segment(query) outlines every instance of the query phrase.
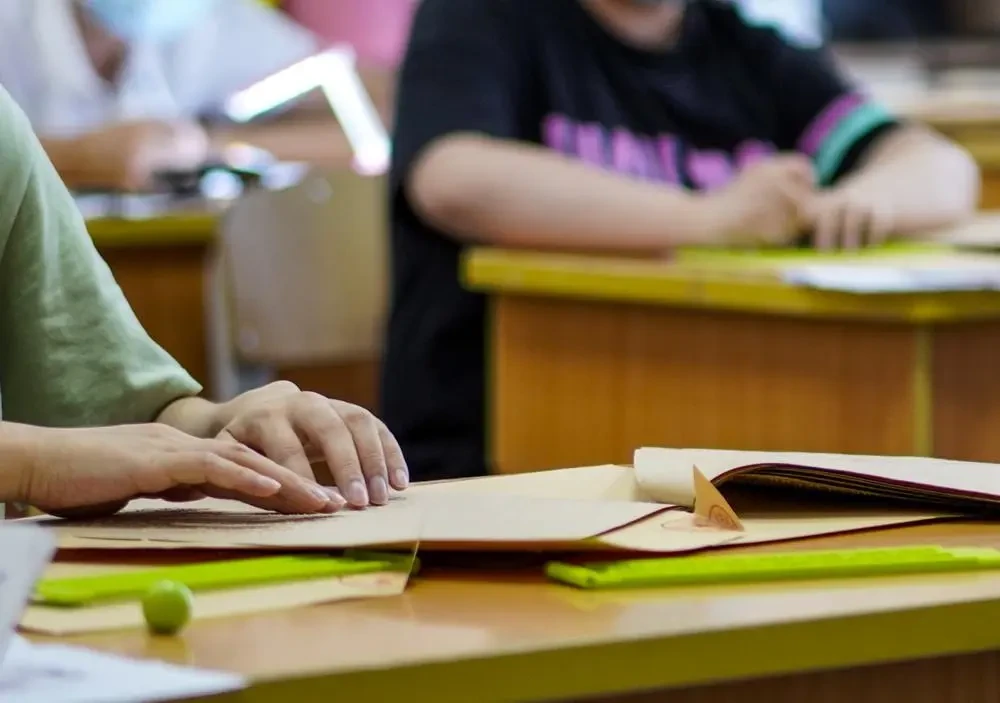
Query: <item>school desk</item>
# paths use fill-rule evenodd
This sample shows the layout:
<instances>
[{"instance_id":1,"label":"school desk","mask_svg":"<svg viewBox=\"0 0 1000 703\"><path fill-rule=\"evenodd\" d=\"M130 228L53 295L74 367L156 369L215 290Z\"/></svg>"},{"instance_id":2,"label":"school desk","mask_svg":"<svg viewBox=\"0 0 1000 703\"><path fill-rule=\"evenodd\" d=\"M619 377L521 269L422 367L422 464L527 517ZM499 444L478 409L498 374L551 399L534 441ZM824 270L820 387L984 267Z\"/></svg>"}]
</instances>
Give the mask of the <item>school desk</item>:
<instances>
[{"instance_id":1,"label":"school desk","mask_svg":"<svg viewBox=\"0 0 1000 703\"><path fill-rule=\"evenodd\" d=\"M205 312L205 268L215 239L216 215L206 209L189 209L177 211L156 212L144 217L128 218L101 216L88 219L88 229L101 254L107 262L140 321L153 338L169 352L203 384L208 382L207 330Z\"/></svg>"},{"instance_id":2,"label":"school desk","mask_svg":"<svg viewBox=\"0 0 1000 703\"><path fill-rule=\"evenodd\" d=\"M402 597L349 602L235 619L195 621L179 638L152 638L138 630L73 638L65 641L117 653L242 673L254 684L247 692L221 699L241 703L292 700L400 701L477 702L564 700L658 702L669 688L671 703L728 703L735 700L764 700L780 703L851 701L857 703L996 703L1000 688L1000 573L987 573L862 580L606 593L584 592L545 582L535 569L460 570L436 568L424 555L425 570ZM1000 524L930 525L886 532L828 538L781 548L831 548L939 543L951 546L1000 546Z\"/></svg>"},{"instance_id":3,"label":"school desk","mask_svg":"<svg viewBox=\"0 0 1000 703\"><path fill-rule=\"evenodd\" d=\"M199 206L155 210L142 217L94 216L87 219L89 231L101 255L105 258L138 318L152 337L179 361L205 388L211 388L208 345L209 333L206 311L206 273L216 241L216 226L222 210ZM377 395L378 359L362 359L354 361L321 362L275 369L275 377L289 380L306 389L374 409Z\"/></svg>"},{"instance_id":4,"label":"school desk","mask_svg":"<svg viewBox=\"0 0 1000 703\"><path fill-rule=\"evenodd\" d=\"M661 446L939 456L983 461L1000 461L1000 363L1000 292L866 296L823 292L786 285L773 278L717 273L659 261L479 249L471 252L465 264L465 285L488 294L488 446L497 471L513 472L599 463L629 463L636 446Z\"/></svg>"}]
</instances>

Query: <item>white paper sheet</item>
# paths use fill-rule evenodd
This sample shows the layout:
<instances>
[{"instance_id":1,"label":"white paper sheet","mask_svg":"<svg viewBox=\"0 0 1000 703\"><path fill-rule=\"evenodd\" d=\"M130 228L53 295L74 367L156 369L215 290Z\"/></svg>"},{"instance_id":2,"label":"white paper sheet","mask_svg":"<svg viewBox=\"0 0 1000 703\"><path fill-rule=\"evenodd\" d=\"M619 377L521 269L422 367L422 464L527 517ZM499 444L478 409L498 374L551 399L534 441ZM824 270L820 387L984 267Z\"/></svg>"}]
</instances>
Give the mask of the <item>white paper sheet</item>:
<instances>
[{"instance_id":1,"label":"white paper sheet","mask_svg":"<svg viewBox=\"0 0 1000 703\"><path fill-rule=\"evenodd\" d=\"M181 699L214 695L246 688L245 680L236 675L183 668L156 662L132 660L99 653L82 648L57 645L35 645L15 635L0 668L0 700L4 703L132 703Z\"/></svg>"},{"instance_id":2,"label":"white paper sheet","mask_svg":"<svg viewBox=\"0 0 1000 703\"><path fill-rule=\"evenodd\" d=\"M55 538L48 531L29 525L9 525L0 525L0 662L2 662L15 628L18 624L35 583L55 553Z\"/></svg>"},{"instance_id":3,"label":"white paper sheet","mask_svg":"<svg viewBox=\"0 0 1000 703\"><path fill-rule=\"evenodd\" d=\"M937 269L887 265L815 264L790 268L782 272L783 278L788 284L826 290L862 294L894 294L929 292L977 291L990 291L1000 289L1000 266L948 268L944 266Z\"/></svg>"}]
</instances>

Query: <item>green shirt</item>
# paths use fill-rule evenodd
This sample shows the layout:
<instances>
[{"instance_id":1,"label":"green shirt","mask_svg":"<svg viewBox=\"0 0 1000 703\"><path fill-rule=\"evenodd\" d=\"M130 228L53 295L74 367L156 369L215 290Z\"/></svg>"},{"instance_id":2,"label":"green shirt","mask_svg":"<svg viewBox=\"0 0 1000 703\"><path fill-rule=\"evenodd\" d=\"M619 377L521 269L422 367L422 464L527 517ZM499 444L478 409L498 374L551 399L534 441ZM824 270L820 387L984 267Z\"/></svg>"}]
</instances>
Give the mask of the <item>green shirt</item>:
<instances>
[{"instance_id":1,"label":"green shirt","mask_svg":"<svg viewBox=\"0 0 1000 703\"><path fill-rule=\"evenodd\" d=\"M24 114L4 89L0 88L0 408L4 420L41 426L81 427L154 421L162 409L178 398L199 394L200 385L145 333L93 244L74 201L49 160Z\"/></svg>"}]
</instances>

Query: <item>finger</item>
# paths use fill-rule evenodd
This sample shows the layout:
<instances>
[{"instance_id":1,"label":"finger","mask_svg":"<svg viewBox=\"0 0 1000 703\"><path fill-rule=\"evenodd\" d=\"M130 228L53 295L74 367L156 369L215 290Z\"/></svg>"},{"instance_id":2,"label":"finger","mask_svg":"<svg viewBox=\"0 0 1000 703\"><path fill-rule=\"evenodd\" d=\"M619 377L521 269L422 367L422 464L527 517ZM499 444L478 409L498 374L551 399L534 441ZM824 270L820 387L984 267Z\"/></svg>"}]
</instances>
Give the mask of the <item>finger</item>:
<instances>
[{"instance_id":1,"label":"finger","mask_svg":"<svg viewBox=\"0 0 1000 703\"><path fill-rule=\"evenodd\" d=\"M866 239L869 223L869 216L870 210L862 205L849 206L843 208L842 225L839 244L846 250L855 250L860 248Z\"/></svg>"},{"instance_id":2,"label":"finger","mask_svg":"<svg viewBox=\"0 0 1000 703\"><path fill-rule=\"evenodd\" d=\"M276 414L256 421L253 431L245 433L248 437L244 438L238 428L232 428L226 431L236 441L247 445L261 453L273 461L287 468L303 478L314 480L314 476L308 456L301 440L285 416Z\"/></svg>"},{"instance_id":3,"label":"finger","mask_svg":"<svg viewBox=\"0 0 1000 703\"><path fill-rule=\"evenodd\" d=\"M379 428L380 422L370 413L356 406L328 400L336 413L340 414L352 435L357 454L361 462L362 472L365 476L371 502L377 505L383 505L388 502L389 495L388 470Z\"/></svg>"},{"instance_id":4,"label":"finger","mask_svg":"<svg viewBox=\"0 0 1000 703\"><path fill-rule=\"evenodd\" d=\"M408 487L410 480L408 468L401 448L393 434L381 421L377 421L378 430L389 478L390 484L397 490L404 490Z\"/></svg>"},{"instance_id":5,"label":"finger","mask_svg":"<svg viewBox=\"0 0 1000 703\"><path fill-rule=\"evenodd\" d=\"M208 497L226 500L235 500L267 511L284 514L302 514L301 511L290 509L288 503L279 497L263 498L245 497L228 490L211 487L205 487L205 492ZM331 514L339 511L347 504L341 497L338 501L331 502L332 507L319 512L323 514ZM332 497L334 493L333 489L327 489Z\"/></svg>"},{"instance_id":6,"label":"finger","mask_svg":"<svg viewBox=\"0 0 1000 703\"><path fill-rule=\"evenodd\" d=\"M267 497L276 495L282 488L281 482L267 475L225 458L214 452L206 450L201 452L189 452L176 455L175 459L164 468L162 486L156 490L143 492L163 493L178 487L198 487L209 485L228 490L250 497Z\"/></svg>"},{"instance_id":7,"label":"finger","mask_svg":"<svg viewBox=\"0 0 1000 703\"><path fill-rule=\"evenodd\" d=\"M313 512L328 511L332 508L330 495L325 489L309 477L304 477L272 460L248 446L231 440L222 438L212 441L217 445L215 451L228 460L248 468L259 474L269 477L279 482L280 488L277 496L288 504L288 512Z\"/></svg>"},{"instance_id":8,"label":"finger","mask_svg":"<svg viewBox=\"0 0 1000 703\"><path fill-rule=\"evenodd\" d=\"M798 182L814 187L815 185L815 171L812 162L806 157L799 154L790 154L782 158L782 166L791 177Z\"/></svg>"},{"instance_id":9,"label":"finger","mask_svg":"<svg viewBox=\"0 0 1000 703\"><path fill-rule=\"evenodd\" d=\"M825 203L819 207L814 224L814 245L818 250L827 251L834 249L841 229L842 208L834 203Z\"/></svg>"},{"instance_id":10,"label":"finger","mask_svg":"<svg viewBox=\"0 0 1000 703\"><path fill-rule=\"evenodd\" d=\"M370 497L361 462L352 432L327 398L315 394L304 393L291 411L291 419L296 430L321 450L336 485L352 507L361 508L369 506Z\"/></svg>"},{"instance_id":11,"label":"finger","mask_svg":"<svg viewBox=\"0 0 1000 703\"><path fill-rule=\"evenodd\" d=\"M868 233L868 242L870 246L877 246L885 243L889 238L892 233L893 226L893 219L888 209L884 206L877 206L872 209Z\"/></svg>"}]
</instances>

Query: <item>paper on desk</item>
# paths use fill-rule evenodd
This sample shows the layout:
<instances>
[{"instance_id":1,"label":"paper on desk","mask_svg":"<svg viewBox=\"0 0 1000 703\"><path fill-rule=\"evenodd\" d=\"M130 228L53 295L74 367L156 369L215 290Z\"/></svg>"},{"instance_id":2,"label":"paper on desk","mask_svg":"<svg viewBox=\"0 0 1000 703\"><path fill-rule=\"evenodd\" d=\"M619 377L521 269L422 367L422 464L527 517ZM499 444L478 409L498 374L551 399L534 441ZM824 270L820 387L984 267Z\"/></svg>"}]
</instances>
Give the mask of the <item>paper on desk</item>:
<instances>
[{"instance_id":1,"label":"paper on desk","mask_svg":"<svg viewBox=\"0 0 1000 703\"><path fill-rule=\"evenodd\" d=\"M216 695L246 688L246 682L237 675L182 668L157 662L131 660L74 647L54 645L34 645L16 637L0 669L0 699L6 703L132 703L139 701L176 700Z\"/></svg>"},{"instance_id":2,"label":"paper on desk","mask_svg":"<svg viewBox=\"0 0 1000 703\"><path fill-rule=\"evenodd\" d=\"M782 279L788 284L831 291L862 294L899 294L929 292L990 291L1000 289L1000 262L990 267L948 267L942 263L941 268L926 268L886 264L880 265L830 264L801 265L788 268L781 272Z\"/></svg>"},{"instance_id":3,"label":"paper on desk","mask_svg":"<svg viewBox=\"0 0 1000 703\"><path fill-rule=\"evenodd\" d=\"M35 583L54 554L56 541L50 533L31 525L8 525L0 526L0 663L4 658L16 626L23 612Z\"/></svg>"},{"instance_id":4,"label":"paper on desk","mask_svg":"<svg viewBox=\"0 0 1000 703\"><path fill-rule=\"evenodd\" d=\"M666 506L650 503L620 501L566 500L474 491L465 485L452 492L416 487L382 507L359 511L347 511L331 516L281 516L229 502L208 500L180 507L149 501L138 501L131 510L104 520L71 522L49 519L38 522L55 528L61 549L97 546L96 540L105 540L110 548L149 549L172 543L192 548L332 549L366 547L428 545L483 548L511 544L533 547L570 544L590 538L664 510Z\"/></svg>"},{"instance_id":5,"label":"paper on desk","mask_svg":"<svg viewBox=\"0 0 1000 703\"><path fill-rule=\"evenodd\" d=\"M741 511L739 517L743 531L728 530L700 521L691 513L684 511L671 511L660 514L601 536L597 541L602 545L610 548L630 551L676 554L720 547L731 547L793 540L877 529L884 529L948 519L954 516L924 512L845 509L841 510L807 508L791 508L781 513Z\"/></svg>"},{"instance_id":6,"label":"paper on desk","mask_svg":"<svg viewBox=\"0 0 1000 703\"><path fill-rule=\"evenodd\" d=\"M247 588L197 593L194 598L193 618L197 620L248 615L331 603L339 601L396 596L404 593L410 573L394 571L317 579ZM140 602L131 602L75 608L65 608L31 605L26 609L20 623L22 631L59 636L145 627Z\"/></svg>"}]
</instances>

